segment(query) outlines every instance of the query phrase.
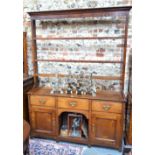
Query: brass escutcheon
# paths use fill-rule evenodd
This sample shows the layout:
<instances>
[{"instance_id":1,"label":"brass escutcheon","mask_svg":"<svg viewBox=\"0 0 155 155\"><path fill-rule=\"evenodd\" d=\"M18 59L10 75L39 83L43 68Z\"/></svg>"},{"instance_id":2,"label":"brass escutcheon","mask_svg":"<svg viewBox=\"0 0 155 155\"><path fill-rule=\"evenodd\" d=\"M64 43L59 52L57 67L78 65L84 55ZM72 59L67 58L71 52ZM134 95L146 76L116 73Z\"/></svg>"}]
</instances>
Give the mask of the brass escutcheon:
<instances>
[{"instance_id":1,"label":"brass escutcheon","mask_svg":"<svg viewBox=\"0 0 155 155\"><path fill-rule=\"evenodd\" d=\"M77 103L75 102L70 102L69 105L73 107L77 105Z\"/></svg>"},{"instance_id":2,"label":"brass escutcheon","mask_svg":"<svg viewBox=\"0 0 155 155\"><path fill-rule=\"evenodd\" d=\"M46 102L46 100L42 98L38 101L42 104L45 104Z\"/></svg>"},{"instance_id":3,"label":"brass escutcheon","mask_svg":"<svg viewBox=\"0 0 155 155\"><path fill-rule=\"evenodd\" d=\"M109 105L104 105L103 108L103 110L107 111L112 107Z\"/></svg>"}]
</instances>

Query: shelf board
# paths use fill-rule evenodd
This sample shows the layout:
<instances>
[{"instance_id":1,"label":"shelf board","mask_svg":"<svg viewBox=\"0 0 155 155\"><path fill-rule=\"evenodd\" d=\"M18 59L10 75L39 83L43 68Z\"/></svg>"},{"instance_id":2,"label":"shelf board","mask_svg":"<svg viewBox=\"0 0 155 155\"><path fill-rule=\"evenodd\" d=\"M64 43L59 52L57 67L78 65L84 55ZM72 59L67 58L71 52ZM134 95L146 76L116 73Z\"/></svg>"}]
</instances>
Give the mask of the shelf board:
<instances>
[{"instance_id":1,"label":"shelf board","mask_svg":"<svg viewBox=\"0 0 155 155\"><path fill-rule=\"evenodd\" d=\"M52 89L51 87L38 87L31 89L28 94L37 95L53 96L56 97L62 97L77 98L86 99L99 100L110 101L119 102L123 102L125 101L125 97L122 92L110 91L111 90L97 91L97 92L96 96L88 95L89 94L85 95L78 95L74 93L72 94L65 94L67 93L61 94L52 94L50 93Z\"/></svg>"},{"instance_id":2,"label":"shelf board","mask_svg":"<svg viewBox=\"0 0 155 155\"><path fill-rule=\"evenodd\" d=\"M29 15L32 20L37 20L52 19L69 18L77 18L90 17L94 17L107 16L105 15L112 16L118 16L127 15L130 10L133 7L129 6L125 6L127 7L111 7L97 8L85 9L87 8L79 9L62 10L48 11L42 11L28 12Z\"/></svg>"},{"instance_id":3,"label":"shelf board","mask_svg":"<svg viewBox=\"0 0 155 155\"><path fill-rule=\"evenodd\" d=\"M121 77L119 76L95 76L95 75L91 78L101 80L121 80ZM55 74L34 74L35 78L36 76L45 77L55 77ZM58 77L66 77L69 75L65 74L58 74Z\"/></svg>"},{"instance_id":4,"label":"shelf board","mask_svg":"<svg viewBox=\"0 0 155 155\"><path fill-rule=\"evenodd\" d=\"M45 62L68 62L72 63L70 62L77 63L123 63L123 61L117 61L103 60L102 61L100 60L96 61L98 60L69 60L59 59L61 60L55 59L35 59L36 62L40 61Z\"/></svg>"},{"instance_id":5,"label":"shelf board","mask_svg":"<svg viewBox=\"0 0 155 155\"><path fill-rule=\"evenodd\" d=\"M73 137L69 136L64 137L66 136L58 136L58 139L61 140L65 141L68 140L66 141L77 142L81 142L79 143L83 142L81 143L85 144L89 141L88 140L87 138Z\"/></svg>"},{"instance_id":6,"label":"shelf board","mask_svg":"<svg viewBox=\"0 0 155 155\"><path fill-rule=\"evenodd\" d=\"M36 37L32 39L35 40L95 40L100 39L98 40L105 39L114 39L112 40L119 39L123 39L123 36L114 37L110 37L106 36L108 37Z\"/></svg>"}]
</instances>

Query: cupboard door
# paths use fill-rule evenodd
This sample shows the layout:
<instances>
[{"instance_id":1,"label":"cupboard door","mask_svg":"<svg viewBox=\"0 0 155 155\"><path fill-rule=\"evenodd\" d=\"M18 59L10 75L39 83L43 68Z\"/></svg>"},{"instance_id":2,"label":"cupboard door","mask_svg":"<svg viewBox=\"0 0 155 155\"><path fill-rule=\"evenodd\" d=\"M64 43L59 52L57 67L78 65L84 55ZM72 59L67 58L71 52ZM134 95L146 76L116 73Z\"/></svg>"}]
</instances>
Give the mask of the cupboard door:
<instances>
[{"instance_id":1,"label":"cupboard door","mask_svg":"<svg viewBox=\"0 0 155 155\"><path fill-rule=\"evenodd\" d=\"M31 124L32 132L43 134L52 135L56 134L55 133L55 118L56 120L55 115L55 110L41 108L35 107L34 108L32 107L30 114L31 120Z\"/></svg>"},{"instance_id":2,"label":"cupboard door","mask_svg":"<svg viewBox=\"0 0 155 155\"><path fill-rule=\"evenodd\" d=\"M113 113L93 113L92 116L92 125L91 127L92 143L97 144L108 146L119 148L121 144L122 136L122 126L121 115Z\"/></svg>"}]
</instances>

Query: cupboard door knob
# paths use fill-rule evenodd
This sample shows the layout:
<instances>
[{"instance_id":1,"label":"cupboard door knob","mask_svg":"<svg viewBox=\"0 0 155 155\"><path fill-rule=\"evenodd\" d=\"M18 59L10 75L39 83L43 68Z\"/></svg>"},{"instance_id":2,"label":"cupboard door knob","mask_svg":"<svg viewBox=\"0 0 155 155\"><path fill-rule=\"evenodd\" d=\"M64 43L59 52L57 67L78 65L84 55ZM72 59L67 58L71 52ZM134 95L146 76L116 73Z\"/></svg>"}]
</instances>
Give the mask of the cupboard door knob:
<instances>
[{"instance_id":1,"label":"cupboard door knob","mask_svg":"<svg viewBox=\"0 0 155 155\"><path fill-rule=\"evenodd\" d=\"M110 105L104 105L103 108L104 111L108 111L111 107Z\"/></svg>"},{"instance_id":2,"label":"cupboard door knob","mask_svg":"<svg viewBox=\"0 0 155 155\"><path fill-rule=\"evenodd\" d=\"M74 107L78 104L75 102L70 102L69 105L73 107Z\"/></svg>"},{"instance_id":3,"label":"cupboard door knob","mask_svg":"<svg viewBox=\"0 0 155 155\"><path fill-rule=\"evenodd\" d=\"M40 104L45 104L46 102L46 100L45 99L41 99L39 100Z\"/></svg>"}]
</instances>

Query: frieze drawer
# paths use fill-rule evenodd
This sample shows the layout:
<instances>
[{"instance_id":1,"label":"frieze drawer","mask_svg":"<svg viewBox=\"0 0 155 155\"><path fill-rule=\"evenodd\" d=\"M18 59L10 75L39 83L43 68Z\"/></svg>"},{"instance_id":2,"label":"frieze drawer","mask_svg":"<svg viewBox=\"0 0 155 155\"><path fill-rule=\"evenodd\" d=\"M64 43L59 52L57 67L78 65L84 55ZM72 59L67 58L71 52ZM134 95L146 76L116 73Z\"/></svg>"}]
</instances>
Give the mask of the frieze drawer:
<instances>
[{"instance_id":1,"label":"frieze drawer","mask_svg":"<svg viewBox=\"0 0 155 155\"><path fill-rule=\"evenodd\" d=\"M96 101L92 101L92 111L107 112L122 113L122 103L118 102L103 101L94 100Z\"/></svg>"},{"instance_id":2,"label":"frieze drawer","mask_svg":"<svg viewBox=\"0 0 155 155\"><path fill-rule=\"evenodd\" d=\"M72 109L85 110L89 110L89 101L86 99L82 99L68 98L59 97L58 100L58 108L63 108Z\"/></svg>"},{"instance_id":3,"label":"frieze drawer","mask_svg":"<svg viewBox=\"0 0 155 155\"><path fill-rule=\"evenodd\" d=\"M30 101L31 105L45 106L54 107L55 107L55 97L43 96L31 96L30 99L31 103Z\"/></svg>"}]
</instances>

